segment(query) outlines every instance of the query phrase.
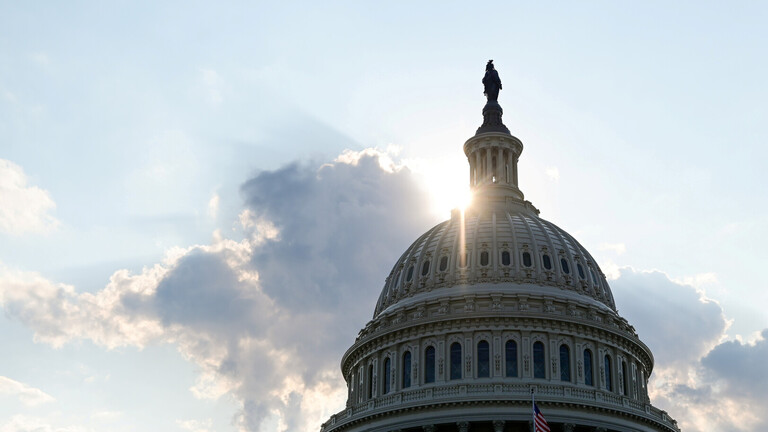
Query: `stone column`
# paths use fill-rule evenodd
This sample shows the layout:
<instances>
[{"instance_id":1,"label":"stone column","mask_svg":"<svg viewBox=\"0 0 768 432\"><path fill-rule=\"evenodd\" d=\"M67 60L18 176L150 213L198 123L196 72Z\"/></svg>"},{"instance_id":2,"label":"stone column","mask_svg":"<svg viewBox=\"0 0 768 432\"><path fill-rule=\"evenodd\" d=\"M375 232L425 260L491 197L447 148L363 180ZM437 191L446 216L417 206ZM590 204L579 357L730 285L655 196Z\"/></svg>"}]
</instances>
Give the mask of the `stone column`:
<instances>
[{"instance_id":1,"label":"stone column","mask_svg":"<svg viewBox=\"0 0 768 432\"><path fill-rule=\"evenodd\" d=\"M500 146L497 150L496 178L497 183L501 184L505 183L505 179L503 178L504 170L504 165L505 165L503 157L503 150Z\"/></svg>"},{"instance_id":2,"label":"stone column","mask_svg":"<svg viewBox=\"0 0 768 432\"><path fill-rule=\"evenodd\" d=\"M475 158L475 185L477 185L482 183L483 175L482 164L480 155L480 151L481 150L477 149L474 154Z\"/></svg>"},{"instance_id":3,"label":"stone column","mask_svg":"<svg viewBox=\"0 0 768 432\"><path fill-rule=\"evenodd\" d=\"M486 182L490 182L493 174L492 173L492 163L491 148L487 148L485 152L486 154Z\"/></svg>"}]
</instances>

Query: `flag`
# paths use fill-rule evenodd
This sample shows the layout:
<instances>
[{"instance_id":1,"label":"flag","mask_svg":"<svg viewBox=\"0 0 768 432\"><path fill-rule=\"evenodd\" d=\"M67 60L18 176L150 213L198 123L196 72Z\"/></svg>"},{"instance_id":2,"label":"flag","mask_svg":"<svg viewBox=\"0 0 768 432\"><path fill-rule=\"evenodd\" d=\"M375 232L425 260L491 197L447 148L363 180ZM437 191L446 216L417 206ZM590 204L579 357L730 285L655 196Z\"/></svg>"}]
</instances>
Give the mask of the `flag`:
<instances>
[{"instance_id":1,"label":"flag","mask_svg":"<svg viewBox=\"0 0 768 432\"><path fill-rule=\"evenodd\" d=\"M548 424L543 415L535 403L533 404L534 412L534 424L536 432L550 432L550 428Z\"/></svg>"}]
</instances>

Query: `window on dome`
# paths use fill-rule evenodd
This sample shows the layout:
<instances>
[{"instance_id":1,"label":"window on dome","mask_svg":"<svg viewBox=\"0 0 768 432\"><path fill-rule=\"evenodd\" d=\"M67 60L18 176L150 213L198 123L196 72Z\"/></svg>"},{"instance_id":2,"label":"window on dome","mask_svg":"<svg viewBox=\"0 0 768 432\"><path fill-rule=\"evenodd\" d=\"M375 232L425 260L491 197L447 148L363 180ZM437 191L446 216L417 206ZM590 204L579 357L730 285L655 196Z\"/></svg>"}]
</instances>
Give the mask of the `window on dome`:
<instances>
[{"instance_id":1,"label":"window on dome","mask_svg":"<svg viewBox=\"0 0 768 432\"><path fill-rule=\"evenodd\" d=\"M538 341L533 344L533 360L534 378L546 378L546 370L544 350L544 343Z\"/></svg>"},{"instance_id":2,"label":"window on dome","mask_svg":"<svg viewBox=\"0 0 768 432\"><path fill-rule=\"evenodd\" d=\"M588 350L584 350L584 362L585 384L588 386L594 386L593 377L593 368L592 355L591 351L587 349Z\"/></svg>"},{"instance_id":3,"label":"window on dome","mask_svg":"<svg viewBox=\"0 0 768 432\"><path fill-rule=\"evenodd\" d=\"M560 345L560 377L561 381L569 382L571 381L570 360L570 355L568 346L564 344Z\"/></svg>"},{"instance_id":4,"label":"window on dome","mask_svg":"<svg viewBox=\"0 0 768 432\"><path fill-rule=\"evenodd\" d=\"M402 388L407 388L411 386L411 351L405 351L403 355L402 368Z\"/></svg>"},{"instance_id":5,"label":"window on dome","mask_svg":"<svg viewBox=\"0 0 768 432\"><path fill-rule=\"evenodd\" d=\"M635 366L633 366L634 378L635 384L633 387L633 395L635 399L638 399L638 386L642 384L641 383L639 375L639 369Z\"/></svg>"},{"instance_id":6,"label":"window on dome","mask_svg":"<svg viewBox=\"0 0 768 432\"><path fill-rule=\"evenodd\" d=\"M606 354L604 358L605 370L605 380L606 388L609 392L613 390L612 385L611 360L610 356Z\"/></svg>"},{"instance_id":7,"label":"window on dome","mask_svg":"<svg viewBox=\"0 0 768 432\"><path fill-rule=\"evenodd\" d=\"M484 378L490 376L490 356L489 343L483 340L478 343L477 348L478 363L477 370L478 378Z\"/></svg>"},{"instance_id":8,"label":"window on dome","mask_svg":"<svg viewBox=\"0 0 768 432\"><path fill-rule=\"evenodd\" d=\"M627 365L625 361L622 361L622 374L623 392L624 396L628 396L628 381L629 377L627 373Z\"/></svg>"},{"instance_id":9,"label":"window on dome","mask_svg":"<svg viewBox=\"0 0 768 432\"><path fill-rule=\"evenodd\" d=\"M370 399L373 397L373 366L372 364L368 366L367 382L368 386L367 387L367 398Z\"/></svg>"},{"instance_id":10,"label":"window on dome","mask_svg":"<svg viewBox=\"0 0 768 432\"><path fill-rule=\"evenodd\" d=\"M508 340L505 345L505 352L506 360L505 358L506 374L507 377L518 377L517 354L517 343L513 340Z\"/></svg>"},{"instance_id":11,"label":"window on dome","mask_svg":"<svg viewBox=\"0 0 768 432\"><path fill-rule=\"evenodd\" d=\"M465 254L460 255L459 260L460 261L459 264L460 267L467 267L469 264L469 254L467 253L463 253Z\"/></svg>"},{"instance_id":12,"label":"window on dome","mask_svg":"<svg viewBox=\"0 0 768 432\"><path fill-rule=\"evenodd\" d=\"M480 265L483 266L487 266L489 263L489 254L487 251L483 251L480 255Z\"/></svg>"},{"instance_id":13,"label":"window on dome","mask_svg":"<svg viewBox=\"0 0 768 432\"><path fill-rule=\"evenodd\" d=\"M577 263L577 267L578 273L581 279L585 279L585 275L584 270L581 264L579 263Z\"/></svg>"},{"instance_id":14,"label":"window on dome","mask_svg":"<svg viewBox=\"0 0 768 432\"><path fill-rule=\"evenodd\" d=\"M408 268L408 269L406 277L406 282L410 282L411 281L413 277L414 269L413 265Z\"/></svg>"},{"instance_id":15,"label":"window on dome","mask_svg":"<svg viewBox=\"0 0 768 432\"><path fill-rule=\"evenodd\" d=\"M435 348L432 346L427 346L425 353L425 383L435 383Z\"/></svg>"},{"instance_id":16,"label":"window on dome","mask_svg":"<svg viewBox=\"0 0 768 432\"><path fill-rule=\"evenodd\" d=\"M460 343L454 342L450 348L450 380L462 379L462 348Z\"/></svg>"},{"instance_id":17,"label":"window on dome","mask_svg":"<svg viewBox=\"0 0 768 432\"><path fill-rule=\"evenodd\" d=\"M430 261L428 260L426 261L425 261L422 267L421 275L424 276L425 276L428 274L430 266Z\"/></svg>"},{"instance_id":18,"label":"window on dome","mask_svg":"<svg viewBox=\"0 0 768 432\"><path fill-rule=\"evenodd\" d=\"M561 257L561 262L560 260L562 270L564 274L570 274L570 271L568 263L566 259L562 258Z\"/></svg>"},{"instance_id":19,"label":"window on dome","mask_svg":"<svg viewBox=\"0 0 768 432\"><path fill-rule=\"evenodd\" d=\"M439 270L442 271L446 271L448 266L448 257L446 256L442 256L444 257L441 257L439 265Z\"/></svg>"},{"instance_id":20,"label":"window on dome","mask_svg":"<svg viewBox=\"0 0 768 432\"><path fill-rule=\"evenodd\" d=\"M522 256L523 260L523 265L526 267L531 267L532 265L532 261L531 254L528 252L523 252Z\"/></svg>"},{"instance_id":21,"label":"window on dome","mask_svg":"<svg viewBox=\"0 0 768 432\"><path fill-rule=\"evenodd\" d=\"M593 270L591 268L590 270L591 278L594 285L598 285L597 279Z\"/></svg>"},{"instance_id":22,"label":"window on dome","mask_svg":"<svg viewBox=\"0 0 768 432\"><path fill-rule=\"evenodd\" d=\"M507 266L509 266L511 263L511 256L509 252L508 251L504 251L501 253L501 257L502 265Z\"/></svg>"},{"instance_id":23,"label":"window on dome","mask_svg":"<svg viewBox=\"0 0 768 432\"><path fill-rule=\"evenodd\" d=\"M383 379L382 394L386 394L390 392L391 369L391 362L388 356L384 361Z\"/></svg>"},{"instance_id":24,"label":"window on dome","mask_svg":"<svg viewBox=\"0 0 768 432\"><path fill-rule=\"evenodd\" d=\"M548 254L544 254L542 257L544 267L546 270L550 270L552 269L552 265L550 257Z\"/></svg>"}]
</instances>

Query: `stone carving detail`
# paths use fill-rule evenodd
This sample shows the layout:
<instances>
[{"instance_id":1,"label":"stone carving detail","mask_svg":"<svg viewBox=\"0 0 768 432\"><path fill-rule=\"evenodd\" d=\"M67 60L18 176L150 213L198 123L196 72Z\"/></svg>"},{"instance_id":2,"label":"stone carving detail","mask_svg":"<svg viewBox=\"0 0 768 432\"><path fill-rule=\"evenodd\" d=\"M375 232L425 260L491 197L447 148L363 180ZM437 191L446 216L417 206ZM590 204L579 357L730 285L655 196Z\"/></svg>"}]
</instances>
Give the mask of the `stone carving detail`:
<instances>
[{"instance_id":1,"label":"stone carving detail","mask_svg":"<svg viewBox=\"0 0 768 432\"><path fill-rule=\"evenodd\" d=\"M424 432L435 432L436 428L435 425L424 425L423 428Z\"/></svg>"},{"instance_id":2,"label":"stone carving detail","mask_svg":"<svg viewBox=\"0 0 768 432\"><path fill-rule=\"evenodd\" d=\"M529 308L529 304L525 301L521 301L519 304L519 310L522 311L527 311Z\"/></svg>"},{"instance_id":3,"label":"stone carving detail","mask_svg":"<svg viewBox=\"0 0 768 432\"><path fill-rule=\"evenodd\" d=\"M567 314L570 316L578 316L578 312L575 306L573 305L568 305L567 308Z\"/></svg>"},{"instance_id":4,"label":"stone carving detail","mask_svg":"<svg viewBox=\"0 0 768 432\"><path fill-rule=\"evenodd\" d=\"M496 296L492 296L492 302L491 309L494 311L499 311L503 309L503 306L501 302L501 296L499 295L494 295Z\"/></svg>"},{"instance_id":5,"label":"stone carving detail","mask_svg":"<svg viewBox=\"0 0 768 432\"><path fill-rule=\"evenodd\" d=\"M443 374L443 369L444 361L442 358L438 360L438 373L441 377Z\"/></svg>"},{"instance_id":6,"label":"stone carving detail","mask_svg":"<svg viewBox=\"0 0 768 432\"><path fill-rule=\"evenodd\" d=\"M529 356L530 355L526 354L524 356L524 369L526 372L529 371L529 365L530 361Z\"/></svg>"},{"instance_id":7,"label":"stone carving detail","mask_svg":"<svg viewBox=\"0 0 768 432\"><path fill-rule=\"evenodd\" d=\"M545 300L544 312L551 313L555 312L555 308L551 299L547 299L549 300Z\"/></svg>"},{"instance_id":8,"label":"stone carving detail","mask_svg":"<svg viewBox=\"0 0 768 432\"><path fill-rule=\"evenodd\" d=\"M415 320L416 319L420 319L424 317L426 308L423 306L419 306L413 316Z\"/></svg>"},{"instance_id":9,"label":"stone carving detail","mask_svg":"<svg viewBox=\"0 0 768 432\"><path fill-rule=\"evenodd\" d=\"M464 306L464 310L467 312L471 312L475 311L475 305L474 296L466 296L465 299L466 302Z\"/></svg>"},{"instance_id":10,"label":"stone carving detail","mask_svg":"<svg viewBox=\"0 0 768 432\"><path fill-rule=\"evenodd\" d=\"M471 355L466 355L465 360L466 368L466 372L469 373L471 372Z\"/></svg>"},{"instance_id":11,"label":"stone carving detail","mask_svg":"<svg viewBox=\"0 0 768 432\"><path fill-rule=\"evenodd\" d=\"M570 423L566 423L564 424L563 425L563 432L574 432L575 426L575 424Z\"/></svg>"},{"instance_id":12,"label":"stone carving detail","mask_svg":"<svg viewBox=\"0 0 768 432\"><path fill-rule=\"evenodd\" d=\"M605 370L604 366L600 366L600 376L601 384L605 385Z\"/></svg>"},{"instance_id":13,"label":"stone carving detail","mask_svg":"<svg viewBox=\"0 0 768 432\"><path fill-rule=\"evenodd\" d=\"M459 432L468 432L469 430L469 426L470 426L469 422L463 421L459 422L457 422L457 427L458 425Z\"/></svg>"},{"instance_id":14,"label":"stone carving detail","mask_svg":"<svg viewBox=\"0 0 768 432\"><path fill-rule=\"evenodd\" d=\"M418 362L414 362L413 364L413 368L412 372L414 380L414 381L418 382L418 374L419 370L418 366Z\"/></svg>"},{"instance_id":15,"label":"stone carving detail","mask_svg":"<svg viewBox=\"0 0 768 432\"><path fill-rule=\"evenodd\" d=\"M505 423L505 421L499 420L494 420L493 423L494 432L503 432Z\"/></svg>"},{"instance_id":16,"label":"stone carving detail","mask_svg":"<svg viewBox=\"0 0 768 432\"><path fill-rule=\"evenodd\" d=\"M583 376L583 364L582 360L578 360L577 362L577 366L578 376L581 377Z\"/></svg>"},{"instance_id":17,"label":"stone carving detail","mask_svg":"<svg viewBox=\"0 0 768 432\"><path fill-rule=\"evenodd\" d=\"M553 357L551 361L552 367L552 372L554 375L557 371L557 362L556 358Z\"/></svg>"},{"instance_id":18,"label":"stone carving detail","mask_svg":"<svg viewBox=\"0 0 768 432\"><path fill-rule=\"evenodd\" d=\"M441 301L440 306L437 312L438 314L443 315L447 314L449 311L449 302L448 300L445 300Z\"/></svg>"},{"instance_id":19,"label":"stone carving detail","mask_svg":"<svg viewBox=\"0 0 768 432\"><path fill-rule=\"evenodd\" d=\"M495 361L495 369L498 373L501 369L501 355L497 353L494 357Z\"/></svg>"}]
</instances>

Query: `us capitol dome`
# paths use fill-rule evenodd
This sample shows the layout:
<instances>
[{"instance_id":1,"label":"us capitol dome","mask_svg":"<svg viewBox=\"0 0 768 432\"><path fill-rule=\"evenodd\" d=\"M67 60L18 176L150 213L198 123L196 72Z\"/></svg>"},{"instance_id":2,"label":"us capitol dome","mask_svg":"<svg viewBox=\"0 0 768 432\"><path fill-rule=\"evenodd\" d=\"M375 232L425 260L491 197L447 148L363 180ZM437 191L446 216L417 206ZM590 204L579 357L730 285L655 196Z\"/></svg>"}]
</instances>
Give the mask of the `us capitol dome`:
<instances>
[{"instance_id":1,"label":"us capitol dome","mask_svg":"<svg viewBox=\"0 0 768 432\"><path fill-rule=\"evenodd\" d=\"M469 180L474 202L463 213L455 209L450 218L424 233L401 255L387 277L372 316L341 360L341 369L348 388L347 407L323 424L320 432L404 432L533 431L532 392L552 431L578 432L649 431L678 432L677 424L666 412L650 405L647 384L654 364L653 355L627 320L619 315L607 279L590 253L572 236L554 224L539 217L539 212L524 196L518 185L518 161L524 146L502 122L502 109L496 101L501 83L490 61L483 80L488 101L483 110L484 122L463 147L469 163Z\"/></svg>"}]
</instances>

